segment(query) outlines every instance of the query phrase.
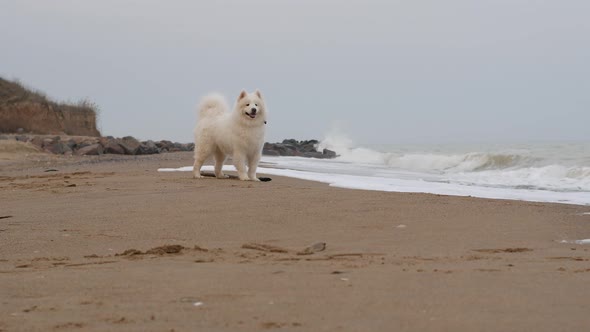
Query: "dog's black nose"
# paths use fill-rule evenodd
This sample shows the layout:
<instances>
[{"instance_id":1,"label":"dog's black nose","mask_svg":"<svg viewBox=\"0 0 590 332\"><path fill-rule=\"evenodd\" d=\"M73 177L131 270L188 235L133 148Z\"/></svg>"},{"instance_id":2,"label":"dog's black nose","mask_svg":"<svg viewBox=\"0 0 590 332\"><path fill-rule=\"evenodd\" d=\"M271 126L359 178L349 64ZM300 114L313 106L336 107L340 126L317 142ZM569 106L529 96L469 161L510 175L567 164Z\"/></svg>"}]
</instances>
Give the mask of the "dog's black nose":
<instances>
[{"instance_id":1,"label":"dog's black nose","mask_svg":"<svg viewBox=\"0 0 590 332\"><path fill-rule=\"evenodd\" d=\"M257 110L256 108L252 108L251 111L252 114L256 114Z\"/></svg>"}]
</instances>

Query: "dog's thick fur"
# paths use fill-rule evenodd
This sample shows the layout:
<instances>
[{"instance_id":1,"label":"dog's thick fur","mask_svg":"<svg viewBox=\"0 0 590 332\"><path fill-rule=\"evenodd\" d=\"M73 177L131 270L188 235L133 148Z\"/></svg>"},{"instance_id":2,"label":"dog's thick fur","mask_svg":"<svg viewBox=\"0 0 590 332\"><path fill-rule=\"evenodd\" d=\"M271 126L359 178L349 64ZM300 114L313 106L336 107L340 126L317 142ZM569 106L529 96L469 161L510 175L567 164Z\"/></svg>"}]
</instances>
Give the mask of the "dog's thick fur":
<instances>
[{"instance_id":1,"label":"dog's thick fur","mask_svg":"<svg viewBox=\"0 0 590 332\"><path fill-rule=\"evenodd\" d=\"M257 89L254 93L240 92L233 111L229 113L227 102L223 96L215 94L208 95L202 99L199 105L199 119L194 132L195 136L194 164L193 173L194 178L202 178L200 171L203 164L210 156L214 156L215 162L215 174L217 178L225 178L222 168L227 156L231 156L240 180L260 181L255 174L261 155L264 143L265 127L267 113L264 101L260 92Z\"/></svg>"}]
</instances>

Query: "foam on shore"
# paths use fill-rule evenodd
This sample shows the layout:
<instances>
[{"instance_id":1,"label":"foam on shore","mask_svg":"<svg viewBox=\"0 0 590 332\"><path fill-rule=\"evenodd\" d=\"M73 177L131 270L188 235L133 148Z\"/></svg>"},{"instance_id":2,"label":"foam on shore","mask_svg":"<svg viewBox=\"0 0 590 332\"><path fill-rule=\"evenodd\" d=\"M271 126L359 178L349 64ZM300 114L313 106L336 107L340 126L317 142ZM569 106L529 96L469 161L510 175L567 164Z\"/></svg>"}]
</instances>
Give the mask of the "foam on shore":
<instances>
[{"instance_id":1,"label":"foam on shore","mask_svg":"<svg viewBox=\"0 0 590 332\"><path fill-rule=\"evenodd\" d=\"M563 240L559 242L561 243L576 244L581 245L590 244L590 239L585 239L581 240Z\"/></svg>"},{"instance_id":2,"label":"foam on shore","mask_svg":"<svg viewBox=\"0 0 590 332\"><path fill-rule=\"evenodd\" d=\"M392 177L329 173L276 168L258 167L258 173L295 178L326 183L334 187L368 190L391 192L427 193L457 196L470 196L483 198L516 200L584 205L590 205L590 192L561 192L542 190L523 189L471 186L452 183L423 181L419 179L409 178ZM176 168L159 168L159 172L182 171L193 171L193 166ZM224 171L236 171L232 165L224 165ZM213 171L213 166L203 166L202 171Z\"/></svg>"}]
</instances>

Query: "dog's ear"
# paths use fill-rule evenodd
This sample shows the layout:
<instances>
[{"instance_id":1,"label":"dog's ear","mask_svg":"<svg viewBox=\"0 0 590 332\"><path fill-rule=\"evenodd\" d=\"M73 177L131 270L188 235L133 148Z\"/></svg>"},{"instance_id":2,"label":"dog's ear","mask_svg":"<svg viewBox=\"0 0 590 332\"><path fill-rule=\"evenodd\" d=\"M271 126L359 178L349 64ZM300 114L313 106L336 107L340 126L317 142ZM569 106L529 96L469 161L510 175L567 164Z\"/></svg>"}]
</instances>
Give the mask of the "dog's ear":
<instances>
[{"instance_id":1,"label":"dog's ear","mask_svg":"<svg viewBox=\"0 0 590 332\"><path fill-rule=\"evenodd\" d=\"M242 99L247 96L247 92L244 90L242 90L238 98L238 101Z\"/></svg>"},{"instance_id":2,"label":"dog's ear","mask_svg":"<svg viewBox=\"0 0 590 332\"><path fill-rule=\"evenodd\" d=\"M262 98L261 92L257 89L256 89L255 93L261 100Z\"/></svg>"}]
</instances>

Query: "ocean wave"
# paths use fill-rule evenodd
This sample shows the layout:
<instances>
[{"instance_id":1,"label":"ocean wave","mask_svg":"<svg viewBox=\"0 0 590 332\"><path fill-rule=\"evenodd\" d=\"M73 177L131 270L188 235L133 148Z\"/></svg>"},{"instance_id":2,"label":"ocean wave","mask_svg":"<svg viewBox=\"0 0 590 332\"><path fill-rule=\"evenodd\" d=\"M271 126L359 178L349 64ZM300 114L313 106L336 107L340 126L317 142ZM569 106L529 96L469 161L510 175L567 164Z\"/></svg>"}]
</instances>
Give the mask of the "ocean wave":
<instances>
[{"instance_id":1,"label":"ocean wave","mask_svg":"<svg viewBox=\"0 0 590 332\"><path fill-rule=\"evenodd\" d=\"M493 169L504 169L522 166L527 166L534 163L534 159L529 157L512 154L469 153L465 154L452 154L448 155L440 154L408 154L398 155L390 153L384 153L387 155L386 162L387 166L411 170L428 170L446 172L454 172L479 171Z\"/></svg>"},{"instance_id":2,"label":"ocean wave","mask_svg":"<svg viewBox=\"0 0 590 332\"><path fill-rule=\"evenodd\" d=\"M318 148L322 149L326 148L335 151L339 156L337 160L354 163L383 165L407 170L418 170L423 171L427 170L438 171L476 171L492 169L499 169L510 168L520 166L531 166L538 160L528 156L516 154L490 153L481 153L475 152L460 154L416 153L408 153L382 152L362 147L353 147L352 140L340 135L330 135L320 142Z\"/></svg>"},{"instance_id":3,"label":"ocean wave","mask_svg":"<svg viewBox=\"0 0 590 332\"><path fill-rule=\"evenodd\" d=\"M548 165L550 166L518 168L499 170L490 170L475 172L463 172L446 174L446 177L453 182L470 185L505 187L512 187L522 189L530 189L560 191L590 191L590 167L568 167L560 165Z\"/></svg>"},{"instance_id":4,"label":"ocean wave","mask_svg":"<svg viewBox=\"0 0 590 332\"><path fill-rule=\"evenodd\" d=\"M327 148L335 151L339 156L337 160L343 162L383 167L390 169L433 174L442 176L439 180L467 185L507 187L523 189L538 189L560 191L590 191L590 166L583 163L579 164L565 163L565 157L561 159L557 158L549 159L523 148L517 150L509 149L486 152L447 153L439 152L384 152L362 147L355 147L350 139L342 135L330 135L319 143L319 148Z\"/></svg>"}]
</instances>

